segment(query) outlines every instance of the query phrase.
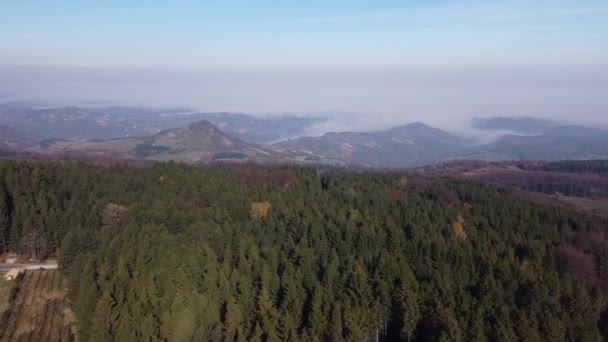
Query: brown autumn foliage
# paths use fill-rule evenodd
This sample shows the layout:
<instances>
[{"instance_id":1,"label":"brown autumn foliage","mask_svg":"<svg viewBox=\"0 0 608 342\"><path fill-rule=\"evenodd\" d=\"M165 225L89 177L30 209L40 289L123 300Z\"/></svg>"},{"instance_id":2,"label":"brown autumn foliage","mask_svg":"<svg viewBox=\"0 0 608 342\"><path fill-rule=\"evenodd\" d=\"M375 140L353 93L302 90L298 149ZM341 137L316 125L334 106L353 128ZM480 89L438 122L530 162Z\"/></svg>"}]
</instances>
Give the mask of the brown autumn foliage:
<instances>
[{"instance_id":1,"label":"brown autumn foliage","mask_svg":"<svg viewBox=\"0 0 608 342\"><path fill-rule=\"evenodd\" d=\"M433 190L434 186L434 183L429 179L428 179L420 177L418 178L414 178L409 181L409 185L411 186L413 190L419 193L429 193Z\"/></svg>"},{"instance_id":2,"label":"brown autumn foliage","mask_svg":"<svg viewBox=\"0 0 608 342\"><path fill-rule=\"evenodd\" d=\"M581 174L539 171L519 171L501 170L496 171L481 173L471 176L473 178L482 181L498 184L513 186L526 190L551 194L557 192L567 195L578 196L608 197L608 178L590 174Z\"/></svg>"},{"instance_id":3,"label":"brown autumn foliage","mask_svg":"<svg viewBox=\"0 0 608 342\"><path fill-rule=\"evenodd\" d=\"M104 208L101 213L101 220L103 225L112 225L119 224L124 221L128 214L128 208L125 206L112 203L108 203Z\"/></svg>"},{"instance_id":4,"label":"brown autumn foliage","mask_svg":"<svg viewBox=\"0 0 608 342\"><path fill-rule=\"evenodd\" d=\"M349 210L349 215L348 213L349 219L350 221L356 224L361 223L362 219L362 215L361 212L357 209L354 208Z\"/></svg>"},{"instance_id":5,"label":"brown autumn foliage","mask_svg":"<svg viewBox=\"0 0 608 342\"><path fill-rule=\"evenodd\" d=\"M253 220L258 220L263 219L267 217L271 207L270 203L266 201L262 202L255 202L251 204L250 214L250 218Z\"/></svg>"},{"instance_id":6,"label":"brown autumn foliage","mask_svg":"<svg viewBox=\"0 0 608 342\"><path fill-rule=\"evenodd\" d=\"M276 170L269 173L259 169L247 168L235 170L235 175L243 182L248 185L266 182L285 189L291 186L297 186L301 183L294 170Z\"/></svg>"},{"instance_id":7,"label":"brown autumn foliage","mask_svg":"<svg viewBox=\"0 0 608 342\"><path fill-rule=\"evenodd\" d=\"M81 152L74 151L57 153L43 154L26 151L18 151L0 150L0 159L17 160L50 160L73 161L85 161L106 164L116 164L114 163L126 164L134 166L147 166L152 165L156 162L149 160L135 159L119 155L97 154L93 151Z\"/></svg>"},{"instance_id":8,"label":"brown autumn foliage","mask_svg":"<svg viewBox=\"0 0 608 342\"><path fill-rule=\"evenodd\" d=\"M457 207L462 205L459 195L455 192L447 189L438 188L434 185L430 179L419 178L421 179L412 179L409 183L413 190L437 201L445 203L452 207Z\"/></svg>"},{"instance_id":9,"label":"brown autumn foliage","mask_svg":"<svg viewBox=\"0 0 608 342\"><path fill-rule=\"evenodd\" d=\"M448 203L448 205L452 207L456 207L461 205L460 197L455 192L445 190L447 191L444 191L440 192L439 196L440 200L446 203Z\"/></svg>"},{"instance_id":10,"label":"brown autumn foliage","mask_svg":"<svg viewBox=\"0 0 608 342\"><path fill-rule=\"evenodd\" d=\"M185 201L177 204L176 208L182 211L186 211L198 209L203 209L209 207L208 203L202 198L200 197L195 197Z\"/></svg>"},{"instance_id":11,"label":"brown autumn foliage","mask_svg":"<svg viewBox=\"0 0 608 342\"><path fill-rule=\"evenodd\" d=\"M400 190L395 188L390 187L384 189L384 192L389 198L394 199L399 199L403 197L404 197L404 193Z\"/></svg>"},{"instance_id":12,"label":"brown autumn foliage","mask_svg":"<svg viewBox=\"0 0 608 342\"><path fill-rule=\"evenodd\" d=\"M592 282L598 282L599 280L597 273L597 267L593 255L589 255L577 250L570 246L566 247L561 247L556 249L554 253L557 266L561 272L569 274L578 279L585 279Z\"/></svg>"},{"instance_id":13,"label":"brown autumn foliage","mask_svg":"<svg viewBox=\"0 0 608 342\"><path fill-rule=\"evenodd\" d=\"M452 230L454 234L457 239L463 241L467 239L467 234L465 230L466 221L464 219L461 214L458 214L457 220L456 221L452 223Z\"/></svg>"},{"instance_id":14,"label":"brown autumn foliage","mask_svg":"<svg viewBox=\"0 0 608 342\"><path fill-rule=\"evenodd\" d=\"M586 231L573 231L568 234L568 238L572 246L581 251L590 253L594 252L598 252L604 249L608 248L608 241L604 235L596 232Z\"/></svg>"}]
</instances>

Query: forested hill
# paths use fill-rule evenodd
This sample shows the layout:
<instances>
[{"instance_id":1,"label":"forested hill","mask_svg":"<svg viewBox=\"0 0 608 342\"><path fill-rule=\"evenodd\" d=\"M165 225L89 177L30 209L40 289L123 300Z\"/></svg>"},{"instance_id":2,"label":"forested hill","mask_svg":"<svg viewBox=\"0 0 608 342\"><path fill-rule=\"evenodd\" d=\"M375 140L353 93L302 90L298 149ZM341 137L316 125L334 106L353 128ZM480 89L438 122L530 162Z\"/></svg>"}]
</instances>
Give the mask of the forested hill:
<instances>
[{"instance_id":1,"label":"forested hill","mask_svg":"<svg viewBox=\"0 0 608 342\"><path fill-rule=\"evenodd\" d=\"M66 275L82 341L342 341L361 341L378 336L391 340L428 341L596 341L608 338L608 307L606 303L608 283L608 220L555 207L535 205L516 196L508 189L468 181L443 178L407 177L399 174L320 172L310 168L280 167L201 168L168 162L145 167L64 162L0 161L0 241L9 249L44 257L59 248L61 271Z\"/></svg>"}]
</instances>

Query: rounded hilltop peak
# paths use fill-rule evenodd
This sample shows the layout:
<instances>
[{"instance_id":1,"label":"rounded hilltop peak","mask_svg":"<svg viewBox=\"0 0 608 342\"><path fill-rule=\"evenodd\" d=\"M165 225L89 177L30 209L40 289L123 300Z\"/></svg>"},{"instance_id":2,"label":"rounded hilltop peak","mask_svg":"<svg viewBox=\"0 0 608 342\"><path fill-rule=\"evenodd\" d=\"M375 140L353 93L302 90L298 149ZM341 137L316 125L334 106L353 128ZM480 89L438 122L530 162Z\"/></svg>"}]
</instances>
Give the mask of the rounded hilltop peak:
<instances>
[{"instance_id":1,"label":"rounded hilltop peak","mask_svg":"<svg viewBox=\"0 0 608 342\"><path fill-rule=\"evenodd\" d=\"M195 122L188 125L186 129L181 129L182 134L192 137L196 137L208 139L214 139L217 141L221 141L225 144L230 145L240 142L239 140L223 132L209 121L204 120Z\"/></svg>"},{"instance_id":2,"label":"rounded hilltop peak","mask_svg":"<svg viewBox=\"0 0 608 342\"><path fill-rule=\"evenodd\" d=\"M410 132L418 130L419 131L437 131L439 130L426 124L421 122L412 122L414 123L410 123L395 127L387 130L387 132Z\"/></svg>"},{"instance_id":3,"label":"rounded hilltop peak","mask_svg":"<svg viewBox=\"0 0 608 342\"><path fill-rule=\"evenodd\" d=\"M203 121L194 122L188 125L188 128L192 130L197 130L204 129L206 130L211 129L215 129L215 128L211 122L205 120L201 120Z\"/></svg>"},{"instance_id":4,"label":"rounded hilltop peak","mask_svg":"<svg viewBox=\"0 0 608 342\"><path fill-rule=\"evenodd\" d=\"M424 123L420 122L414 122L403 126L406 127L407 127L419 129L432 129L434 128Z\"/></svg>"}]
</instances>

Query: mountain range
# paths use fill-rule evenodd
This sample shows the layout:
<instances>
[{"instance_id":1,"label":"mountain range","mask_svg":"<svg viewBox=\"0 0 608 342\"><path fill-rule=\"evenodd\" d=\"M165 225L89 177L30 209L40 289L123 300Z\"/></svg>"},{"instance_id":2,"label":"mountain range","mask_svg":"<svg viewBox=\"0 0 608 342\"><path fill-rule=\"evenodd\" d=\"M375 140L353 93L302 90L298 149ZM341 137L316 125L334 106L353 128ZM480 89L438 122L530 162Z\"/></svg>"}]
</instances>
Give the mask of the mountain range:
<instances>
[{"instance_id":1,"label":"mountain range","mask_svg":"<svg viewBox=\"0 0 608 342\"><path fill-rule=\"evenodd\" d=\"M522 134L538 134L543 133L552 128L558 126L557 124L549 120L527 117L510 117L498 116L500 117L495 117L483 119L474 119L472 123L473 127L481 130L500 131L507 131Z\"/></svg>"},{"instance_id":2,"label":"mountain range","mask_svg":"<svg viewBox=\"0 0 608 342\"><path fill-rule=\"evenodd\" d=\"M421 123L414 123L382 131L361 132L328 133L320 137L304 137L285 141L278 144L285 148L314 156L323 156L350 164L370 166L404 166L421 165L434 162L453 152L463 149L472 143L469 139L459 137Z\"/></svg>"},{"instance_id":3,"label":"mountain range","mask_svg":"<svg viewBox=\"0 0 608 342\"><path fill-rule=\"evenodd\" d=\"M105 160L116 159L163 161L171 160L189 163L207 163L224 161L237 162L253 161L263 163L293 162L298 163L317 162L323 164L338 164L342 162L321 156L312 156L307 154L289 150L277 145L251 144L227 134L208 121L199 121L182 128L167 129L149 136L139 137L129 137L104 140L86 140L48 139L29 146L20 150L29 154L50 156L55 155L79 157L85 155L87 159L96 158Z\"/></svg>"},{"instance_id":4,"label":"mountain range","mask_svg":"<svg viewBox=\"0 0 608 342\"><path fill-rule=\"evenodd\" d=\"M500 117L474 120L473 125L477 130L509 132L491 143L477 144L472 137L457 135L420 123L413 123L381 131L327 133L318 137L303 137L288 139L271 144L262 142L303 132L318 119L285 117L279 118L261 118L240 114L216 113L181 114L184 110L172 110L156 111L118 107L87 109L64 107L57 109L35 109L15 106L11 107L0 105L0 149L48 155L59 154L83 154L105 158L122 158L142 160L173 160L192 163L207 163L216 161L277 163L284 162L348 165L371 167L412 167L453 160L539 160L608 159L608 131L597 128L559 124L544 120L525 117L515 118ZM189 122L201 117L214 119Z\"/></svg>"},{"instance_id":5,"label":"mountain range","mask_svg":"<svg viewBox=\"0 0 608 342\"><path fill-rule=\"evenodd\" d=\"M105 158L164 160L171 160L195 163L203 163L221 159L251 159L263 162L271 162L276 154L261 145L249 144L239 139L229 136L207 121L192 123L185 127L164 130L155 134L143 137L130 137L105 140L89 140L85 141L58 139L45 140L24 150L41 154L65 154L86 152L90 155L94 155Z\"/></svg>"},{"instance_id":6,"label":"mountain range","mask_svg":"<svg viewBox=\"0 0 608 342\"><path fill-rule=\"evenodd\" d=\"M0 123L26 135L36 136L42 139L67 139L78 140L107 139L148 136L167 129L184 127L194 122L209 121L229 134L245 141L258 144L269 143L305 134L306 129L312 125L323 121L322 119L290 116L270 117L258 117L249 115L232 113L200 113L185 109L154 109L131 107L68 107L44 108L18 103L0 104Z\"/></svg>"},{"instance_id":7,"label":"mountain range","mask_svg":"<svg viewBox=\"0 0 608 342\"><path fill-rule=\"evenodd\" d=\"M451 155L449 159L503 160L543 160L547 161L568 160L601 159L608 159L608 131L600 129L580 126L557 126L548 129L543 133L532 135L519 135L509 134L502 137L493 143L470 147Z\"/></svg>"}]
</instances>

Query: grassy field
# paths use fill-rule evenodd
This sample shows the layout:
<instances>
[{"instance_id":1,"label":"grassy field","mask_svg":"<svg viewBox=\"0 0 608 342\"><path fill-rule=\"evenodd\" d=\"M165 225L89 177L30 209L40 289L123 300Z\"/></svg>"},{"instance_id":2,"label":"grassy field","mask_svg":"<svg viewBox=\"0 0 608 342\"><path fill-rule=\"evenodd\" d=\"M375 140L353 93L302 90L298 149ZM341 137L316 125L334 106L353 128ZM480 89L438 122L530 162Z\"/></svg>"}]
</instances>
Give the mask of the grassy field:
<instances>
[{"instance_id":1,"label":"grassy field","mask_svg":"<svg viewBox=\"0 0 608 342\"><path fill-rule=\"evenodd\" d=\"M589 198L573 197L559 195L559 200L563 201L567 203L571 204L597 214L608 215L608 200L604 199L593 199Z\"/></svg>"},{"instance_id":2,"label":"grassy field","mask_svg":"<svg viewBox=\"0 0 608 342\"><path fill-rule=\"evenodd\" d=\"M2 279L0 279L0 320L3 315L3 314L8 307L8 305L10 290L13 286L14 282L9 282Z\"/></svg>"},{"instance_id":3,"label":"grassy field","mask_svg":"<svg viewBox=\"0 0 608 342\"><path fill-rule=\"evenodd\" d=\"M27 272L13 283L16 289L9 297L8 310L0 317L0 342L25 341L74 341L73 324L73 318L66 304L64 283L60 274L57 270L36 270Z\"/></svg>"}]
</instances>

